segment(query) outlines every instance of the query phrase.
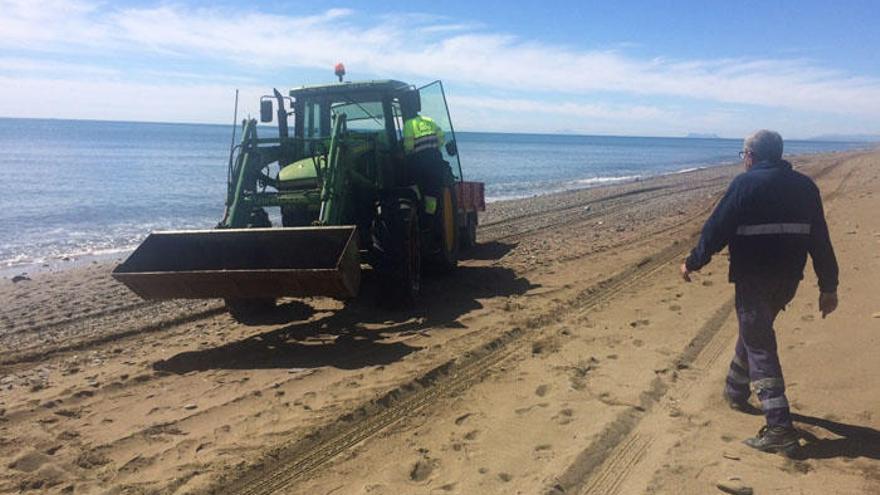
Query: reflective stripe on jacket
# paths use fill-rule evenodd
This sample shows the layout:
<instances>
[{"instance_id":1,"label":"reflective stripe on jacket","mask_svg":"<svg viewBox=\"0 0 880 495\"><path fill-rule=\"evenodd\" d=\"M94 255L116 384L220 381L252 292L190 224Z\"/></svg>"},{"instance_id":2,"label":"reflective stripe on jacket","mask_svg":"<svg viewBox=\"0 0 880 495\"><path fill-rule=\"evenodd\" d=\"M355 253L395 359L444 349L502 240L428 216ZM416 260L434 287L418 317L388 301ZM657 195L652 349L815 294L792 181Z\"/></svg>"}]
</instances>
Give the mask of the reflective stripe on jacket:
<instances>
[{"instance_id":1,"label":"reflective stripe on jacket","mask_svg":"<svg viewBox=\"0 0 880 495\"><path fill-rule=\"evenodd\" d=\"M775 162L764 161L756 164L749 170L736 177L704 226L698 243L685 262L688 269L697 270L709 263L712 255L729 245L730 257L729 279L735 282L738 276L753 275L802 279L807 253L811 257L821 291L834 292L838 284L838 267L828 231L819 190L810 178L794 170L787 161Z\"/></svg>"},{"instance_id":2,"label":"reflective stripe on jacket","mask_svg":"<svg viewBox=\"0 0 880 495\"><path fill-rule=\"evenodd\" d=\"M410 154L429 149L439 149L444 143L444 134L441 128L431 118L418 115L408 120L404 124L403 132L404 140L404 150L405 154Z\"/></svg>"}]
</instances>

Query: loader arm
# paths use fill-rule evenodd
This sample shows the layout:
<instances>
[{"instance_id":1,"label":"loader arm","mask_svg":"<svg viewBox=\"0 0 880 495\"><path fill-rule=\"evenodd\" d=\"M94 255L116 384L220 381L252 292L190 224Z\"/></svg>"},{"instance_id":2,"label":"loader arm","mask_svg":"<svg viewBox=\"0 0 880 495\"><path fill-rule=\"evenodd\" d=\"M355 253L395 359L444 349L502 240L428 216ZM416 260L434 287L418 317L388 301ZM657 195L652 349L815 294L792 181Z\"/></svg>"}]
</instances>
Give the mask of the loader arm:
<instances>
[{"instance_id":1,"label":"loader arm","mask_svg":"<svg viewBox=\"0 0 880 495\"><path fill-rule=\"evenodd\" d=\"M248 225L253 208L274 205L274 201L267 201L257 193L258 183L262 182L273 186L277 189L277 180L262 173L263 168L272 163L288 161L292 155L294 139L285 137L269 139L261 139L257 138L256 119L245 120L241 143L233 151L237 151L232 161L233 165L229 175L229 181L227 189L226 213L218 228L242 228ZM273 146L260 146L260 144L277 144Z\"/></svg>"},{"instance_id":2,"label":"loader arm","mask_svg":"<svg viewBox=\"0 0 880 495\"><path fill-rule=\"evenodd\" d=\"M336 120L321 191L258 191L258 181L265 166L277 161L287 161L295 138L257 139L256 120L247 121L230 176L225 217L216 230L154 232L112 273L114 277L145 299L198 298L248 299L293 296L329 296L343 299L357 295L360 283L360 259L356 226L341 225L348 202L349 167L344 156L345 115ZM289 228L248 228L265 226L249 225L253 212L264 207L296 204L319 199L323 213L321 226Z\"/></svg>"},{"instance_id":3,"label":"loader arm","mask_svg":"<svg viewBox=\"0 0 880 495\"><path fill-rule=\"evenodd\" d=\"M340 114L336 118L331 136L330 146L328 157L326 175L321 194L321 204L318 222L322 225L340 225L347 205L349 185L348 169L343 158L344 153L342 137L345 131L346 123L346 114Z\"/></svg>"}]
</instances>

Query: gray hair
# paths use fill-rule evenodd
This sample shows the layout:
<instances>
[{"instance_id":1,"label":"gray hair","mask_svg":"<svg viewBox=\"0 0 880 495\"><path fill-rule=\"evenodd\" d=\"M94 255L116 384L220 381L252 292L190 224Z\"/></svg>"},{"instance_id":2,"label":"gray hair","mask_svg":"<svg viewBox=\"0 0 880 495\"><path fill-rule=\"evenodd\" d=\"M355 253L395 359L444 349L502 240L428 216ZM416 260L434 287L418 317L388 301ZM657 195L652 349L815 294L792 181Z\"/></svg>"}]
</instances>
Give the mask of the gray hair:
<instances>
[{"instance_id":1,"label":"gray hair","mask_svg":"<svg viewBox=\"0 0 880 495\"><path fill-rule=\"evenodd\" d=\"M781 160L783 152L783 140L780 134L774 131L763 129L756 132L744 140L743 151L750 151L756 161L777 161Z\"/></svg>"}]
</instances>

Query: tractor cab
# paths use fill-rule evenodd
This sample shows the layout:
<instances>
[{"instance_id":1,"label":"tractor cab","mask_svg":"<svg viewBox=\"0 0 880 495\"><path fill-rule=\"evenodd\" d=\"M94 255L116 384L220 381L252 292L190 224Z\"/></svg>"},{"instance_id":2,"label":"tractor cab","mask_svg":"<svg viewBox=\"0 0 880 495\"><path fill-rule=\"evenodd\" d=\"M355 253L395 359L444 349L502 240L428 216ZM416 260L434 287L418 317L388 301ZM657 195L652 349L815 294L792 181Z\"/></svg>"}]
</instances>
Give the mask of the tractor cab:
<instances>
[{"instance_id":1,"label":"tractor cab","mask_svg":"<svg viewBox=\"0 0 880 495\"><path fill-rule=\"evenodd\" d=\"M404 116L419 112L432 118L440 126L447 138L443 152L445 160L450 163L455 177L461 178L461 170L455 147L455 137L442 88L439 81L417 89L401 81L385 80L384 81L350 82L302 87L290 91L294 121L294 136L297 140L296 155L299 159L294 167L285 167L281 178L283 182L308 179L315 180L314 167L307 167L307 160L328 154L334 121L342 114L346 120L345 130L348 139L355 143L354 153L360 155L370 152L375 153L382 159L393 158L402 159L403 153L402 139ZM271 122L274 111L270 109L264 112L263 122ZM304 186L306 182L290 182L282 186L297 188ZM405 98L407 93L416 93L416 98ZM406 108L413 103L417 105L413 108Z\"/></svg>"},{"instance_id":2,"label":"tractor cab","mask_svg":"<svg viewBox=\"0 0 880 495\"><path fill-rule=\"evenodd\" d=\"M413 185L415 181L405 165L403 145L404 117L419 113L431 117L442 130L446 139L441 154L449 169L450 183L461 178L461 170L455 146L455 138L440 81L417 89L401 81L384 80L363 82L347 82L298 88L290 91L293 114L294 161L280 168L277 188L282 191L302 191L322 187L321 178L327 166L335 123L340 119L345 119L335 145L349 170L352 203L333 220L319 218L320 210L318 204L282 206L283 226L290 227L342 222L358 224L364 237L368 234L368 215L362 214L381 191Z\"/></svg>"},{"instance_id":3,"label":"tractor cab","mask_svg":"<svg viewBox=\"0 0 880 495\"><path fill-rule=\"evenodd\" d=\"M357 83L342 83L298 88L290 91L294 121L293 162L280 168L277 187L284 192L320 188L322 175L327 168L335 122L344 120L336 144L358 179L354 184L369 185L358 196L370 196L371 189L391 187L406 180L397 173L401 170L402 150L401 133L403 121L399 95L415 89L405 83L398 81L373 81ZM319 205L311 204L308 212L299 206L282 207L284 226L303 226L318 222Z\"/></svg>"}]
</instances>

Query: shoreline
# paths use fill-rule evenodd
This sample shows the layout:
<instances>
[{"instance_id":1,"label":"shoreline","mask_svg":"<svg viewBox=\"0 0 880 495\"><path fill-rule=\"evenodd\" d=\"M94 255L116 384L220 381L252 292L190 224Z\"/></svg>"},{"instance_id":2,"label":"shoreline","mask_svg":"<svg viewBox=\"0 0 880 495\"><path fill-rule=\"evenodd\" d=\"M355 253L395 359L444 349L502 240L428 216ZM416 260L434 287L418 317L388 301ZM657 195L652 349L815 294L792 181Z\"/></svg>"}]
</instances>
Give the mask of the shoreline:
<instances>
[{"instance_id":1,"label":"shoreline","mask_svg":"<svg viewBox=\"0 0 880 495\"><path fill-rule=\"evenodd\" d=\"M734 166L738 165L740 161L728 161L723 161L688 167L666 172L654 174L614 177L598 177L582 179L575 179L571 182L578 183L596 181L595 185L587 185L561 189L556 189L546 192L528 195L516 196L504 196L492 199L487 197L486 201L487 205L503 202L525 200L547 196L558 195L581 190L615 186L632 182L641 182L664 177L690 173L712 168ZM810 157L817 157L845 153L854 153L869 152L880 148L880 144L872 143L865 143L865 147L845 150L808 152L786 155L782 158L790 161ZM710 138L714 139L729 139L727 138ZM692 139L702 139L700 138L688 138Z\"/></svg>"},{"instance_id":2,"label":"shoreline","mask_svg":"<svg viewBox=\"0 0 880 495\"><path fill-rule=\"evenodd\" d=\"M494 199L486 198L487 210L481 217L481 224L490 223L498 216L505 218L510 216L511 212L519 212L532 209L540 211L544 204L564 203L574 198L582 201L584 194L595 194L599 197L619 193L623 193L634 188L652 187L703 174L712 175L737 166L737 162L725 161L656 174L632 176L621 178L607 178L579 179L571 181L578 185L568 188L525 196ZM120 263L140 245L142 240L134 246L104 249L99 252L74 253L59 255L54 255L52 259L41 259L33 262L9 265L0 267L0 280L10 280L16 276L30 276L45 273L56 273L95 264ZM857 153L870 152L878 146L870 146L863 149L795 154L784 156L788 160L794 160ZM598 183L582 185L582 181L598 181Z\"/></svg>"}]
</instances>

